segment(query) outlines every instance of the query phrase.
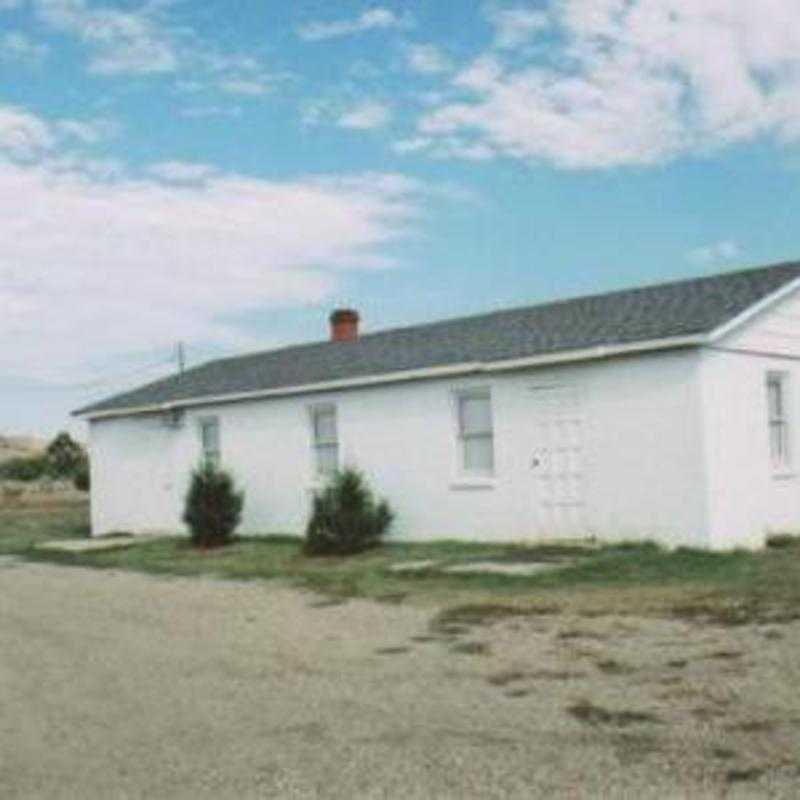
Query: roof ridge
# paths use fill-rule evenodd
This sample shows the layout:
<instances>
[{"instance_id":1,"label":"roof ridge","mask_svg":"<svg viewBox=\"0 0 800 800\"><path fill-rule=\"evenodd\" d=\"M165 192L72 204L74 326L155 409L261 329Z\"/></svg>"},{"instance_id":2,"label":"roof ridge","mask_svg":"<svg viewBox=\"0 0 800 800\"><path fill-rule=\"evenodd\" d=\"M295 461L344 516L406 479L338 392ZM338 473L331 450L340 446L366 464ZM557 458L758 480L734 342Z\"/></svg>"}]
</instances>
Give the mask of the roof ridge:
<instances>
[{"instance_id":1,"label":"roof ridge","mask_svg":"<svg viewBox=\"0 0 800 800\"><path fill-rule=\"evenodd\" d=\"M178 375L173 374L82 408L75 413L133 408L144 405L292 386L320 385L335 379L354 378L466 363L553 354L603 344L657 341L711 331L800 280L800 261L785 262L659 282L403 326L366 333L356 342L313 341L208 360Z\"/></svg>"},{"instance_id":2,"label":"roof ridge","mask_svg":"<svg viewBox=\"0 0 800 800\"><path fill-rule=\"evenodd\" d=\"M794 267L800 272L800 261L786 261L759 267L749 267L688 278L682 278L581 295L515 306L435 320L394 326L360 334L358 341L411 330L437 327L463 321L488 319L493 317L546 307L556 307L576 302L611 297L643 291L657 290L671 286L702 282L719 279ZM190 369L194 370L214 364L264 356L274 353L284 353L294 350L302 350L334 344L351 347L352 342L340 343L323 339L272 348L253 351L212 359Z\"/></svg>"}]
</instances>

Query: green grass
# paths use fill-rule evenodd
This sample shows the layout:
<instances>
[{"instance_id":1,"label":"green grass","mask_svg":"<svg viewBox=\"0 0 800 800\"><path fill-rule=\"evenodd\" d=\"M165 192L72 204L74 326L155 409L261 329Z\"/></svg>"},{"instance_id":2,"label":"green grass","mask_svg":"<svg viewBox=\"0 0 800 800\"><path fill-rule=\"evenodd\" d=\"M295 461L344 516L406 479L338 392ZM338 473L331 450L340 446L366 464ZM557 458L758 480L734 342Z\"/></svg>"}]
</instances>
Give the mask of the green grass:
<instances>
[{"instance_id":1,"label":"green grass","mask_svg":"<svg viewBox=\"0 0 800 800\"><path fill-rule=\"evenodd\" d=\"M89 536L89 523L86 505L72 505L64 507L34 508L7 510L0 509L0 555L16 555L29 556L36 545L49 540L81 538Z\"/></svg>"},{"instance_id":2,"label":"green grass","mask_svg":"<svg viewBox=\"0 0 800 800\"><path fill-rule=\"evenodd\" d=\"M34 545L50 539L88 536L87 512L83 507L48 510L0 511L0 554L14 554L31 560L170 575L202 575L233 579L281 579L337 597L366 597L396 602L402 600L435 600L455 604L453 623L461 615L467 624L519 613L552 613L568 609L588 615L612 610L624 613L668 613L690 619L709 618L718 623L737 624L754 620L791 619L800 614L800 541L788 539L758 552L738 551L719 553L683 548L668 552L651 543L627 543L598 547L492 545L447 541L424 544L396 543L348 558L309 558L302 553L301 540L293 537L239 538L223 550L199 551L191 547L186 538L168 537L142 541L131 548L90 553L60 553L36 551ZM451 565L480 559L510 562L564 560L564 568L531 576L509 576L493 574L446 574L433 570L399 574L387 570L392 563L430 559Z\"/></svg>"}]
</instances>

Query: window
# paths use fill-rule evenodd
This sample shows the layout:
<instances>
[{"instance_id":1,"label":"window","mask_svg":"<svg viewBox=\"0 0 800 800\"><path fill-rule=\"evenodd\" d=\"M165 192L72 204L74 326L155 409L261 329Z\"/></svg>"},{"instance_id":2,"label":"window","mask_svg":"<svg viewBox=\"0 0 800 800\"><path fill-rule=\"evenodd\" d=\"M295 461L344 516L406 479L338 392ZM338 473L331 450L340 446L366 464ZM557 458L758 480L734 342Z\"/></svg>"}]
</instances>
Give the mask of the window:
<instances>
[{"instance_id":1,"label":"window","mask_svg":"<svg viewBox=\"0 0 800 800\"><path fill-rule=\"evenodd\" d=\"M461 453L461 468L465 473L489 475L493 473L494 465L493 429L491 403L491 398L488 390L461 393L457 396L458 428Z\"/></svg>"},{"instance_id":2,"label":"window","mask_svg":"<svg viewBox=\"0 0 800 800\"><path fill-rule=\"evenodd\" d=\"M786 402L786 387L787 383L786 375L782 373L770 372L767 377L768 424L769 430L770 454L773 467L779 468L788 466L790 462L789 441L789 429Z\"/></svg>"},{"instance_id":3,"label":"window","mask_svg":"<svg viewBox=\"0 0 800 800\"><path fill-rule=\"evenodd\" d=\"M339 453L336 410L335 406L321 406L312 409L313 446L315 461L315 470L317 475L324 476L330 475L338 471Z\"/></svg>"},{"instance_id":4,"label":"window","mask_svg":"<svg viewBox=\"0 0 800 800\"><path fill-rule=\"evenodd\" d=\"M214 467L219 467L221 459L219 421L217 417L207 417L200 420L200 435L202 451L203 462Z\"/></svg>"}]
</instances>

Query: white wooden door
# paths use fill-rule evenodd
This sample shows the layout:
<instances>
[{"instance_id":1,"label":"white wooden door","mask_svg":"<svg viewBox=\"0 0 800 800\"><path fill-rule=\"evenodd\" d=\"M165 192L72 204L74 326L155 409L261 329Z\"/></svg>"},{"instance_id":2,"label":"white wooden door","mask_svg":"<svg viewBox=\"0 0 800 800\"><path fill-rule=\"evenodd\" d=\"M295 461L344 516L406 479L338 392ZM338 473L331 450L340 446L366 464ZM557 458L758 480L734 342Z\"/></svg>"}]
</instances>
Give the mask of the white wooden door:
<instances>
[{"instance_id":1,"label":"white wooden door","mask_svg":"<svg viewBox=\"0 0 800 800\"><path fill-rule=\"evenodd\" d=\"M584 425L582 395L579 387L550 385L532 387L530 394L533 425L533 434L528 466L532 488L534 534L536 538L578 537L586 534L585 518Z\"/></svg>"}]
</instances>

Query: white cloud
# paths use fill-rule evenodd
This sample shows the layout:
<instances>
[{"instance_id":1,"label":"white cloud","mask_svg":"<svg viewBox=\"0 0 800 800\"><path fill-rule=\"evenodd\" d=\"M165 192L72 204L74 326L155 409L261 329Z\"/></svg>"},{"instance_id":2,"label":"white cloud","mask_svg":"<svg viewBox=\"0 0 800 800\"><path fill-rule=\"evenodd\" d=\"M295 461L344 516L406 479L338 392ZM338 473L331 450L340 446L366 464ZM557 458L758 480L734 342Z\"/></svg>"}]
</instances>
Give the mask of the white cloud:
<instances>
[{"instance_id":1,"label":"white cloud","mask_svg":"<svg viewBox=\"0 0 800 800\"><path fill-rule=\"evenodd\" d=\"M148 173L167 182L178 183L198 183L219 175L219 170L212 165L194 162L169 161L155 163L146 169Z\"/></svg>"},{"instance_id":2,"label":"white cloud","mask_svg":"<svg viewBox=\"0 0 800 800\"><path fill-rule=\"evenodd\" d=\"M223 52L201 37L191 28L170 23L166 12L172 1L152 0L136 9L123 11L115 7L90 4L85 0L32 0L40 20L55 30L75 36L86 45L90 53L89 71L106 76L133 75L180 74L176 87L184 91L205 91L210 89L233 95L258 97L272 90L277 81L285 79L287 75L268 73L260 59L247 54Z\"/></svg>"},{"instance_id":3,"label":"white cloud","mask_svg":"<svg viewBox=\"0 0 800 800\"><path fill-rule=\"evenodd\" d=\"M49 51L47 45L35 42L21 32L13 31L0 36L0 61L8 63L19 63L33 65L41 63Z\"/></svg>"},{"instance_id":4,"label":"white cloud","mask_svg":"<svg viewBox=\"0 0 800 800\"><path fill-rule=\"evenodd\" d=\"M659 163L682 155L768 135L783 143L800 140L800 4L773 0L621 0L568 0L551 6L546 44L532 52L495 50L493 55L484 55L454 77L451 88L462 94L458 100L444 103L421 119L420 135L438 137L443 151L449 142L479 144L499 154L535 162L543 161L567 168L602 168ZM499 46L519 45L497 30Z\"/></svg>"},{"instance_id":5,"label":"white cloud","mask_svg":"<svg viewBox=\"0 0 800 800\"><path fill-rule=\"evenodd\" d=\"M64 119L58 121L55 126L56 130L63 136L90 145L95 144L113 137L119 132L119 125L112 120L104 119L79 120L71 119Z\"/></svg>"},{"instance_id":6,"label":"white cloud","mask_svg":"<svg viewBox=\"0 0 800 800\"><path fill-rule=\"evenodd\" d=\"M412 137L405 139L399 140L393 143L392 148L397 154L408 154L423 151L429 148L433 142L430 138L424 137Z\"/></svg>"},{"instance_id":7,"label":"white cloud","mask_svg":"<svg viewBox=\"0 0 800 800\"><path fill-rule=\"evenodd\" d=\"M529 42L534 36L547 28L549 24L548 15L543 11L522 6L503 8L493 7L487 8L486 15L495 30L494 46L503 49L513 49Z\"/></svg>"},{"instance_id":8,"label":"white cloud","mask_svg":"<svg viewBox=\"0 0 800 800\"><path fill-rule=\"evenodd\" d=\"M216 85L222 91L229 94L257 97L268 93L274 88L274 84L271 79L258 76L259 77L234 77L224 78L218 81Z\"/></svg>"},{"instance_id":9,"label":"white cloud","mask_svg":"<svg viewBox=\"0 0 800 800\"><path fill-rule=\"evenodd\" d=\"M279 82L291 77L285 73L272 73L265 70L263 65L259 59L245 54L220 52L200 43L196 43L190 48L184 49L182 56L186 66L192 67L203 78L181 82L181 89L192 91L202 90L212 87L228 94L252 97L259 97L272 91Z\"/></svg>"},{"instance_id":10,"label":"white cloud","mask_svg":"<svg viewBox=\"0 0 800 800\"><path fill-rule=\"evenodd\" d=\"M179 339L225 347L253 346L253 342L232 320L244 312L325 300L336 289L341 271L391 266L385 247L415 228L422 186L400 176L384 174L273 180L212 172L212 168L177 163L154 165L158 178L125 174L97 176L78 159L52 152L32 164L0 159L0 336L15 345L0 352L0 372L74 382L92 377L90 365L118 356L161 348ZM20 110L5 110L0 141L9 143L8 130L26 129L25 137L10 136L12 152L52 151L54 136L43 120L36 127ZM165 182L164 176L193 171L205 173L202 181Z\"/></svg>"},{"instance_id":11,"label":"white cloud","mask_svg":"<svg viewBox=\"0 0 800 800\"><path fill-rule=\"evenodd\" d=\"M343 128L359 130L374 130L385 126L391 118L391 111L389 107L380 103L371 103L367 102L357 106L343 113L337 120L337 125Z\"/></svg>"},{"instance_id":12,"label":"white cloud","mask_svg":"<svg viewBox=\"0 0 800 800\"><path fill-rule=\"evenodd\" d=\"M146 7L138 11L122 11L115 8L91 6L84 0L35 0L35 6L41 19L55 29L76 35L92 48L93 54L90 64L90 71L100 74L144 74L173 72L177 67L178 59L172 39Z\"/></svg>"},{"instance_id":13,"label":"white cloud","mask_svg":"<svg viewBox=\"0 0 800 800\"><path fill-rule=\"evenodd\" d=\"M47 157L47 168L53 175L81 175L96 181L106 182L123 178L126 173L125 165L119 159L109 158L94 158L72 153L68 153Z\"/></svg>"},{"instance_id":14,"label":"white cloud","mask_svg":"<svg viewBox=\"0 0 800 800\"><path fill-rule=\"evenodd\" d=\"M738 259L741 254L741 249L738 244L730 240L726 240L697 248L692 250L687 253L687 259L692 263L698 266L710 266L732 261Z\"/></svg>"},{"instance_id":15,"label":"white cloud","mask_svg":"<svg viewBox=\"0 0 800 800\"><path fill-rule=\"evenodd\" d=\"M457 137L430 137L420 136L395 141L392 145L393 151L400 155L405 155L424 152L434 158L441 159L457 157L469 161L485 161L493 158L496 154L494 150L483 142L475 141Z\"/></svg>"},{"instance_id":16,"label":"white cloud","mask_svg":"<svg viewBox=\"0 0 800 800\"><path fill-rule=\"evenodd\" d=\"M407 46L406 53L407 61L410 68L414 71L421 74L435 74L449 71L452 67L451 61L440 49L433 45L427 44L415 44Z\"/></svg>"},{"instance_id":17,"label":"white cloud","mask_svg":"<svg viewBox=\"0 0 800 800\"><path fill-rule=\"evenodd\" d=\"M38 161L47 156L52 158L55 165L64 155L55 156L56 147L64 143L96 144L116 134L120 126L113 121L105 119L87 120L62 119L49 124L21 107L0 105L0 159L8 159L20 162Z\"/></svg>"},{"instance_id":18,"label":"white cloud","mask_svg":"<svg viewBox=\"0 0 800 800\"><path fill-rule=\"evenodd\" d=\"M55 145L55 137L48 126L36 116L20 108L11 106L0 106L0 157L4 156L18 160L27 160L39 158Z\"/></svg>"},{"instance_id":19,"label":"white cloud","mask_svg":"<svg viewBox=\"0 0 800 800\"><path fill-rule=\"evenodd\" d=\"M318 41L357 34L372 30L382 30L407 27L408 23L406 19L383 7L377 7L366 11L356 18L339 20L327 22L315 21L302 26L297 29L298 36L305 41Z\"/></svg>"}]
</instances>

